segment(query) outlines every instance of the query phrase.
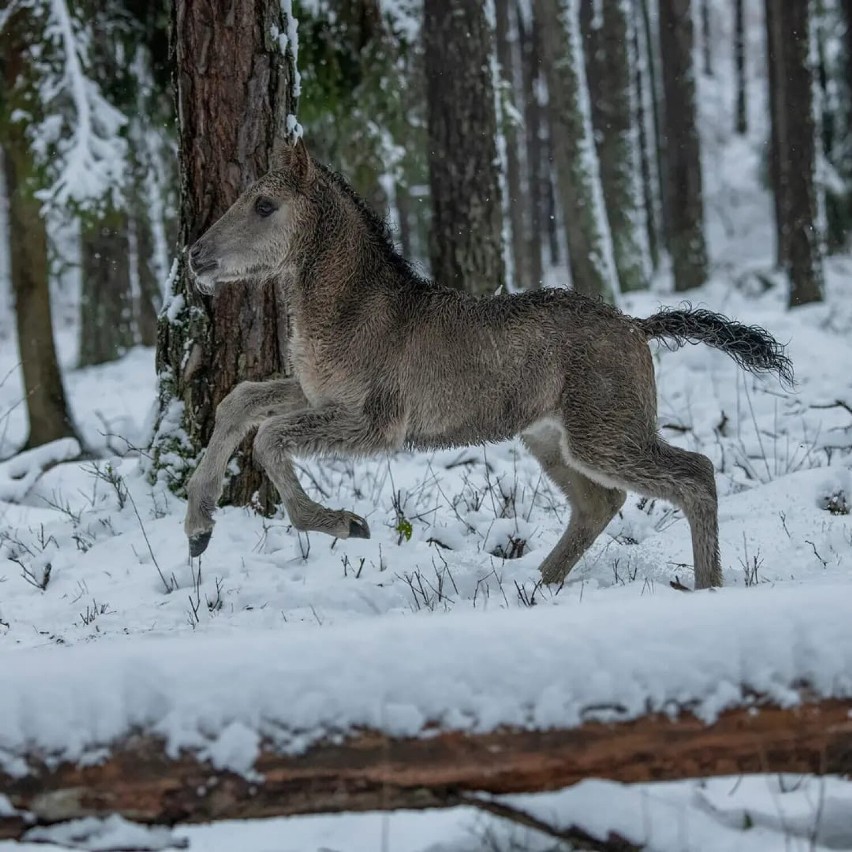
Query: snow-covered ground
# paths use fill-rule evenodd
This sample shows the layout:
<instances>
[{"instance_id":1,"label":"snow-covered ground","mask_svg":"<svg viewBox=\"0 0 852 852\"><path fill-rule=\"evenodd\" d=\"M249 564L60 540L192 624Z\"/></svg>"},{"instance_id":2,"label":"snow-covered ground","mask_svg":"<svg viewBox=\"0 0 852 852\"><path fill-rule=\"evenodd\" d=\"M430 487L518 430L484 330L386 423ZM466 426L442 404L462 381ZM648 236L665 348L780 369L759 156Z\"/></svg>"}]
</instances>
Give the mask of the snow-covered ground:
<instances>
[{"instance_id":1,"label":"snow-covered ground","mask_svg":"<svg viewBox=\"0 0 852 852\"><path fill-rule=\"evenodd\" d=\"M91 716L90 664L101 674L119 725L136 722L131 705L138 663L165 641L172 650L160 657L172 662L204 642L215 659L208 673L230 684L227 647L291 650L311 670L335 685L331 720L314 710L316 724L340 722L350 711L360 722L395 718L387 707L358 705L357 682L334 676L334 660L310 657L310 647L349 645L362 673L369 673L370 636L387 632L402 656L396 668L386 653L366 682L376 687L387 674L387 697L408 667L436 683L442 645L429 640L431 621L445 612L472 637L467 658L488 683L566 711L565 696L549 694L544 681L557 665L546 655L511 654L506 635L533 636L564 623L565 684L582 683L581 700L595 683L649 684L663 654L658 646L651 660L634 659L626 652L638 631L690 621L694 605L708 617L767 628L757 641L731 629L746 645L720 641L724 620L708 630L700 670L712 685L714 653L719 677L773 660L831 673L834 695L849 689L852 620L842 617L852 596L852 504L852 293L849 261L842 258L830 262L828 303L787 313L780 285L757 295L753 276L735 286L721 274L692 298L748 322L761 322L789 345L799 381L795 393L743 374L724 356L701 347L657 354L661 428L669 441L707 453L717 465L725 591L685 598L668 587L672 577L691 583L689 530L686 521L669 506L633 496L559 591L538 587L537 565L566 526L566 504L517 442L460 451L402 455L370 462L304 462L302 479L311 495L368 516L374 538L335 543L326 537L297 535L283 517L267 521L243 509L221 510L210 548L199 563L189 563L181 525L183 503L161 487L151 488L140 471L139 454L154 388L152 351L136 350L114 365L66 372L73 408L86 440L105 455L91 462L61 462L36 479L21 477L30 467L20 457L0 465L0 690L4 694L0 749L29 744L57 750L70 730L69 748L91 746L84 733ZM839 780L772 777L629 786L590 781L558 795L524 799L524 808L562 822L615 830L658 849L852 848L852 785ZM546 842L461 808L447 814L356 815L180 829L196 849L486 850L493 834L498 848L549 848ZM6 451L26 434L13 346L2 346L0 400ZM641 315L672 299L658 293L632 297L626 309ZM306 707L289 702L304 729L312 703L323 699L321 683ZM154 682L180 683L179 675L148 667ZM409 696L399 712L403 729L418 698ZM219 706L225 725L240 715L228 703ZM72 338L60 332L61 350L73 358ZM452 693L436 685L435 702L452 701ZM44 683L26 689L32 671L41 671ZM814 644L801 646L811 624ZM464 692L477 708L475 688Z\"/></svg>"}]
</instances>

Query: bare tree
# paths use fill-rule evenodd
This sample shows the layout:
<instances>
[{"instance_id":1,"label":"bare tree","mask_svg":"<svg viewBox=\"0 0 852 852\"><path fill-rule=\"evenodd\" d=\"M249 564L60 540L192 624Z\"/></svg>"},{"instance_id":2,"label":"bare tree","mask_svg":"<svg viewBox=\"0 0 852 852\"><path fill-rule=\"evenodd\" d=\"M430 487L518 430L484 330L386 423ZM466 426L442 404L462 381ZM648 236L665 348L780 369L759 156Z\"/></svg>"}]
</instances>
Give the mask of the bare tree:
<instances>
[{"instance_id":1,"label":"bare tree","mask_svg":"<svg viewBox=\"0 0 852 852\"><path fill-rule=\"evenodd\" d=\"M735 71L735 131L739 134L746 134L748 127L747 115L746 72L746 52L744 10L744 0L734 0L734 49Z\"/></svg>"},{"instance_id":2,"label":"bare tree","mask_svg":"<svg viewBox=\"0 0 852 852\"><path fill-rule=\"evenodd\" d=\"M635 63L632 10L629 0L614 0L599 4L594 0L581 0L580 12L593 123L606 211L612 235L614 261L622 290L638 290L648 285L649 265L645 214L640 199L641 188L639 139L634 82Z\"/></svg>"},{"instance_id":3,"label":"bare tree","mask_svg":"<svg viewBox=\"0 0 852 852\"><path fill-rule=\"evenodd\" d=\"M593 135L579 21L579 0L537 0L534 7L541 27L542 55L548 92L548 113L557 186L564 219L573 287L581 292L614 301L618 288L610 235L601 189L599 166Z\"/></svg>"},{"instance_id":4,"label":"bare tree","mask_svg":"<svg viewBox=\"0 0 852 852\"><path fill-rule=\"evenodd\" d=\"M647 233L647 241L650 264L654 271L659 267L662 235L662 198L660 189L658 129L656 121L657 108L654 87L654 77L651 73L653 66L653 45L648 42L648 33L645 27L640 25L641 11L634 0L631 11L633 18L632 34L635 62L633 82L636 102L636 123L638 131L639 165L641 180L641 196Z\"/></svg>"},{"instance_id":5,"label":"bare tree","mask_svg":"<svg viewBox=\"0 0 852 852\"><path fill-rule=\"evenodd\" d=\"M675 290L682 291L704 284L707 276L707 261L704 226L702 175L696 104L692 9L690 0L659 0L659 27L664 99L664 116L663 139L666 174L666 190L665 194L667 241L672 261Z\"/></svg>"},{"instance_id":6,"label":"bare tree","mask_svg":"<svg viewBox=\"0 0 852 852\"><path fill-rule=\"evenodd\" d=\"M482 3L477 0L425 0L423 33L426 70L430 184L433 215L430 242L432 276L439 282L477 294L492 293L505 279L502 237L503 220L496 141L497 123L491 64L493 38Z\"/></svg>"},{"instance_id":7,"label":"bare tree","mask_svg":"<svg viewBox=\"0 0 852 852\"><path fill-rule=\"evenodd\" d=\"M180 243L187 246L211 226L249 184L267 171L273 142L292 129L297 91L293 31L278 0L242 1L226 7L214 0L177 0L173 8L173 60L178 104L181 172ZM153 444L154 457L153 476L165 471L174 489L181 491L213 429L215 407L240 380L267 378L287 371L287 323L284 296L271 285L228 284L211 299L199 295L191 281L185 259L181 253L169 303L160 320L157 354L160 412ZM250 462L250 443L244 445L238 471L226 485L225 500L248 505L258 491L262 507L272 506L273 494L258 468Z\"/></svg>"},{"instance_id":8,"label":"bare tree","mask_svg":"<svg viewBox=\"0 0 852 852\"><path fill-rule=\"evenodd\" d=\"M791 3L786 0L766 0L770 95L774 166L772 172L776 200L777 234L779 245L778 255L789 277L789 306L822 300L824 285L822 262L822 237L818 223L818 201L815 177L817 150L816 125L813 97L814 82L810 59L811 41L811 10L809 1Z\"/></svg>"},{"instance_id":9,"label":"bare tree","mask_svg":"<svg viewBox=\"0 0 852 852\"><path fill-rule=\"evenodd\" d=\"M512 280L516 286L523 289L538 286L540 282L531 280L527 255L529 244L526 238L526 215L529 209L529 183L522 180L519 137L522 131L512 115L503 113L503 129L505 141L507 213L511 239ZM503 91L497 95L513 102L518 91L515 81L519 63L517 58L518 34L512 11L513 0L495 0L495 41ZM527 97L527 92L521 89L521 94Z\"/></svg>"},{"instance_id":10,"label":"bare tree","mask_svg":"<svg viewBox=\"0 0 852 852\"><path fill-rule=\"evenodd\" d=\"M18 341L29 422L29 434L24 447L30 448L65 437L77 437L67 403L56 353L51 318L47 238L40 202L35 193L39 189L37 170L24 126L12 117L16 109L24 107L22 86L29 31L25 10L20 8L4 23L4 49L0 57L0 127L3 133L3 162L6 190L9 202L10 265Z\"/></svg>"},{"instance_id":11,"label":"bare tree","mask_svg":"<svg viewBox=\"0 0 852 852\"><path fill-rule=\"evenodd\" d=\"M520 48L520 58L524 111L524 148L525 152L528 208L525 221L527 249L524 254L528 264L528 287L539 287L543 279L543 264L542 255L545 232L544 211L548 202L549 182L545 173L544 145L542 140L544 115L539 93L541 79L538 25L531 5L518 0L515 7Z\"/></svg>"},{"instance_id":12,"label":"bare tree","mask_svg":"<svg viewBox=\"0 0 852 852\"><path fill-rule=\"evenodd\" d=\"M102 215L84 216L81 237L82 244L79 365L84 366L95 365L118 359L133 343L133 308L130 285L128 230L128 217L126 211L110 208Z\"/></svg>"},{"instance_id":13,"label":"bare tree","mask_svg":"<svg viewBox=\"0 0 852 852\"><path fill-rule=\"evenodd\" d=\"M701 37L702 69L704 74L708 76L713 76L712 38L711 17L710 4L709 0L699 0L699 7L701 27Z\"/></svg>"}]
</instances>

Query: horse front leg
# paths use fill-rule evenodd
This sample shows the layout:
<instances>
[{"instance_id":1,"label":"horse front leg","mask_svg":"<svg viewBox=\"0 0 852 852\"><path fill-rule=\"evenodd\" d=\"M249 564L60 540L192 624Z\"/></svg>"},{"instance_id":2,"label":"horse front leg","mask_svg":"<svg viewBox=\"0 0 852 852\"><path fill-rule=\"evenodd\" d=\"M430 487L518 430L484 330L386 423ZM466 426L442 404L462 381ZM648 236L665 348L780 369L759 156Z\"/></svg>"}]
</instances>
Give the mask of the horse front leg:
<instances>
[{"instance_id":1,"label":"horse front leg","mask_svg":"<svg viewBox=\"0 0 852 852\"><path fill-rule=\"evenodd\" d=\"M368 455L393 449L386 432L359 412L353 412L336 404L320 408L301 411L271 418L262 424L254 440L254 454L276 487L293 526L299 530L320 532L339 538L370 538L370 529L365 519L349 511L330 509L310 499L300 486L293 467L293 456L336 455Z\"/></svg>"},{"instance_id":2,"label":"horse front leg","mask_svg":"<svg viewBox=\"0 0 852 852\"><path fill-rule=\"evenodd\" d=\"M204 456L187 485L188 504L184 525L189 542L190 554L194 557L204 552L210 540L214 523L212 515L222 492L225 473L230 457L243 439L268 418L284 412L308 408L309 403L296 379L286 379L261 382L242 382L223 399L216 410L214 430Z\"/></svg>"}]
</instances>

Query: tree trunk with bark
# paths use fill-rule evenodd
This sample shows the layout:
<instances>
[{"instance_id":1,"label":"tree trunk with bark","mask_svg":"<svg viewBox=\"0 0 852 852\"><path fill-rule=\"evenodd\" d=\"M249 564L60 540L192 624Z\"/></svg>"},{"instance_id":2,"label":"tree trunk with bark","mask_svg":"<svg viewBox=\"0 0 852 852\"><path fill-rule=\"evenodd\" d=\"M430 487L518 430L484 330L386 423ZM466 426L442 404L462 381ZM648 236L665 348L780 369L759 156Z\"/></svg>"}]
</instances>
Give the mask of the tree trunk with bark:
<instances>
[{"instance_id":1,"label":"tree trunk with bark","mask_svg":"<svg viewBox=\"0 0 852 852\"><path fill-rule=\"evenodd\" d=\"M82 227L80 329L79 366L83 367L104 363L118 359L133 343L133 300L131 296L128 230L128 217L125 211L111 209L103 215L85 217Z\"/></svg>"},{"instance_id":2,"label":"tree trunk with bark","mask_svg":"<svg viewBox=\"0 0 852 852\"><path fill-rule=\"evenodd\" d=\"M267 171L274 140L288 134L287 117L295 110L295 68L292 50L286 38L288 27L279 0L239 1L226 7L214 0L177 0L173 8L172 36L173 64L178 105L181 179L180 245L189 246L227 210L245 188ZM248 379L260 380L287 372L287 324L285 299L274 285L243 282L221 285L212 298L201 296L192 284L183 251L179 257L170 299L159 325L157 356L160 404L159 419L153 445L153 475L165 474L172 488L181 493L212 431L216 406L238 382ZM241 505L253 503L268 511L274 505L273 490L250 459L250 438L239 450L238 471L226 484L223 501Z\"/></svg>"},{"instance_id":3,"label":"tree trunk with bark","mask_svg":"<svg viewBox=\"0 0 852 852\"><path fill-rule=\"evenodd\" d=\"M697 125L695 70L693 58L693 26L690 0L659 0L659 25L664 101L664 127L663 140L666 171L666 221L669 251L671 255L675 290L682 291L702 285L707 279L707 259L704 229L702 174L699 137Z\"/></svg>"},{"instance_id":4,"label":"tree trunk with bark","mask_svg":"<svg viewBox=\"0 0 852 852\"><path fill-rule=\"evenodd\" d=\"M637 118L633 88L635 68L633 30L629 0L613 0L596 6L597 0L581 0L581 18L593 124L606 212L612 236L613 254L621 289L625 291L642 289L648 285L648 253L643 210L640 201L639 159Z\"/></svg>"},{"instance_id":5,"label":"tree trunk with bark","mask_svg":"<svg viewBox=\"0 0 852 852\"><path fill-rule=\"evenodd\" d=\"M263 744L254 765L257 779L216 767L189 752L170 755L161 739L139 735L113 744L100 761L81 765L53 763L28 776L0 775L0 782L12 805L27 816L0 811L0 839L20 839L29 826L85 817L119 815L142 822L166 824L266 818L301 814L448 807L498 801L491 796L558 790L594 777L631 784L757 773L849 773L852 769L852 705L849 700L805 697L786 706L733 707L708 724L680 707L678 716L656 714L625 722L585 722L581 727L534 730L508 727L486 733L428 730L428 735L401 739L373 730L351 731L331 742L320 742L297 754L283 754ZM576 847L637 851L646 846L615 844Z\"/></svg>"},{"instance_id":6,"label":"tree trunk with bark","mask_svg":"<svg viewBox=\"0 0 852 852\"><path fill-rule=\"evenodd\" d=\"M767 147L768 177L773 200L776 246L776 265L780 268L784 268L786 263L784 253L786 246L781 233L782 214L780 189L782 182L779 130L786 119L783 113L779 113L778 99L783 82L778 76L782 71L782 58L777 47L778 40L784 35L777 32L778 23L775 15L776 4L769 0L765 0L764 13L767 65L768 98L770 118L770 134Z\"/></svg>"},{"instance_id":7,"label":"tree trunk with bark","mask_svg":"<svg viewBox=\"0 0 852 852\"><path fill-rule=\"evenodd\" d=\"M789 306L823 300L822 238L818 226L818 204L816 180L817 134L813 96L814 83L810 57L811 45L811 11L809 2L790 3L785 0L765 0L770 64L769 83L775 90L771 95L774 150L777 161L774 173L779 254L789 279Z\"/></svg>"},{"instance_id":8,"label":"tree trunk with bark","mask_svg":"<svg viewBox=\"0 0 852 852\"><path fill-rule=\"evenodd\" d=\"M505 280L502 237L503 219L496 143L497 121L491 67L492 35L483 6L478 0L425 0L423 33L427 96L430 186L433 217L430 238L431 272L437 282L478 295L493 293Z\"/></svg>"},{"instance_id":9,"label":"tree trunk with bark","mask_svg":"<svg viewBox=\"0 0 852 852\"><path fill-rule=\"evenodd\" d=\"M636 122L638 129L639 163L641 182L641 196L647 233L647 243L651 267L653 271L659 267L661 246L661 201L658 168L658 140L655 120L655 94L650 73L653 45L648 43L644 29L639 24L639 11L634 0L632 11L634 22L632 29L633 53L635 60L634 78L633 82L636 101Z\"/></svg>"},{"instance_id":10,"label":"tree trunk with bark","mask_svg":"<svg viewBox=\"0 0 852 852\"><path fill-rule=\"evenodd\" d=\"M573 287L580 292L614 302L618 291L609 227L602 195L599 164L594 142L580 30L578 0L538 0L534 5L541 26L542 52L548 91L548 108L556 181L565 227Z\"/></svg>"},{"instance_id":11,"label":"tree trunk with bark","mask_svg":"<svg viewBox=\"0 0 852 852\"><path fill-rule=\"evenodd\" d=\"M712 34L710 4L709 0L699 0L700 8L701 30L701 45L703 73L708 76L713 76Z\"/></svg>"},{"instance_id":12,"label":"tree trunk with bark","mask_svg":"<svg viewBox=\"0 0 852 852\"><path fill-rule=\"evenodd\" d=\"M651 127L653 131L650 135L649 148L653 153L657 191L659 198L659 229L660 251L668 250L667 195L668 191L663 149L664 132L661 103L664 95L660 77L659 64L659 28L652 19L651 0L634 0L637 7L635 13L637 19L641 19L642 40L645 47L644 55L648 84Z\"/></svg>"},{"instance_id":13,"label":"tree trunk with bark","mask_svg":"<svg viewBox=\"0 0 852 852\"><path fill-rule=\"evenodd\" d=\"M63 438L78 438L67 403L55 347L51 316L47 238L40 202L35 194L38 187L32 155L23 124L10 118L19 105L16 100L26 52L29 48L25 11L19 10L4 25L4 50L0 56L0 126L3 136L3 167L9 207L8 212L11 275L18 343L30 432L23 448L31 448Z\"/></svg>"},{"instance_id":14,"label":"tree trunk with bark","mask_svg":"<svg viewBox=\"0 0 852 852\"><path fill-rule=\"evenodd\" d=\"M133 225L136 245L137 259L138 289L134 308L135 324L139 342L146 346L155 346L157 339L157 320L159 311L162 306L162 284L156 272L153 262L155 249L151 221L144 211L137 209L133 219Z\"/></svg>"},{"instance_id":15,"label":"tree trunk with bark","mask_svg":"<svg viewBox=\"0 0 852 852\"><path fill-rule=\"evenodd\" d=\"M519 1L515 7L519 41L524 111L524 139L526 166L528 211L525 220L526 257L528 264L529 289L540 287L543 281L543 264L542 257L545 234L544 212L547 206L548 187L545 174L544 146L542 139L542 106L538 91L540 79L540 57L538 28L533 8L528 6L529 18L525 17L523 4Z\"/></svg>"},{"instance_id":16,"label":"tree trunk with bark","mask_svg":"<svg viewBox=\"0 0 852 852\"><path fill-rule=\"evenodd\" d=\"M512 269L512 282L519 290L538 286L538 281L532 282L527 255L528 242L525 238L526 230L525 215L529 208L529 184L522 181L519 137L522 131L511 114L507 115L504 109L503 116L503 131L505 142L506 180L506 206L511 239ZM495 35L497 55L504 91L501 95L511 103L516 103L518 91L516 84L517 67L516 52L518 45L518 33L513 21L512 10L513 0L495 0ZM521 94L526 97L526 91L522 89Z\"/></svg>"},{"instance_id":17,"label":"tree trunk with bark","mask_svg":"<svg viewBox=\"0 0 852 852\"><path fill-rule=\"evenodd\" d=\"M744 13L744 6L745 0L734 0L734 49L735 71L735 131L743 136L748 130L746 84L747 86L746 69L746 47Z\"/></svg>"}]
</instances>

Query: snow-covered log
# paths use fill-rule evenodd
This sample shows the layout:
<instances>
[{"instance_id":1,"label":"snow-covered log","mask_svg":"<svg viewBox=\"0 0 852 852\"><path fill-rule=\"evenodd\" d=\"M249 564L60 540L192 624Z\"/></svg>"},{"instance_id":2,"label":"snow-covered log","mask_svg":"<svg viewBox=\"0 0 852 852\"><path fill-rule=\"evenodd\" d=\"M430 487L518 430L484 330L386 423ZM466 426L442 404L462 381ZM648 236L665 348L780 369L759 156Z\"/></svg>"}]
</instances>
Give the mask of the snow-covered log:
<instances>
[{"instance_id":1,"label":"snow-covered log","mask_svg":"<svg viewBox=\"0 0 852 852\"><path fill-rule=\"evenodd\" d=\"M681 595L669 593L578 608L400 617L327 626L296 626L224 639L195 635L3 653L0 673L0 837L19 837L32 822L45 824L88 815L116 814L144 822L167 823L336 811L452 806L465 794L553 790L592 776L629 782L757 772L852 773L852 628L842 587L805 587Z\"/></svg>"}]
</instances>

